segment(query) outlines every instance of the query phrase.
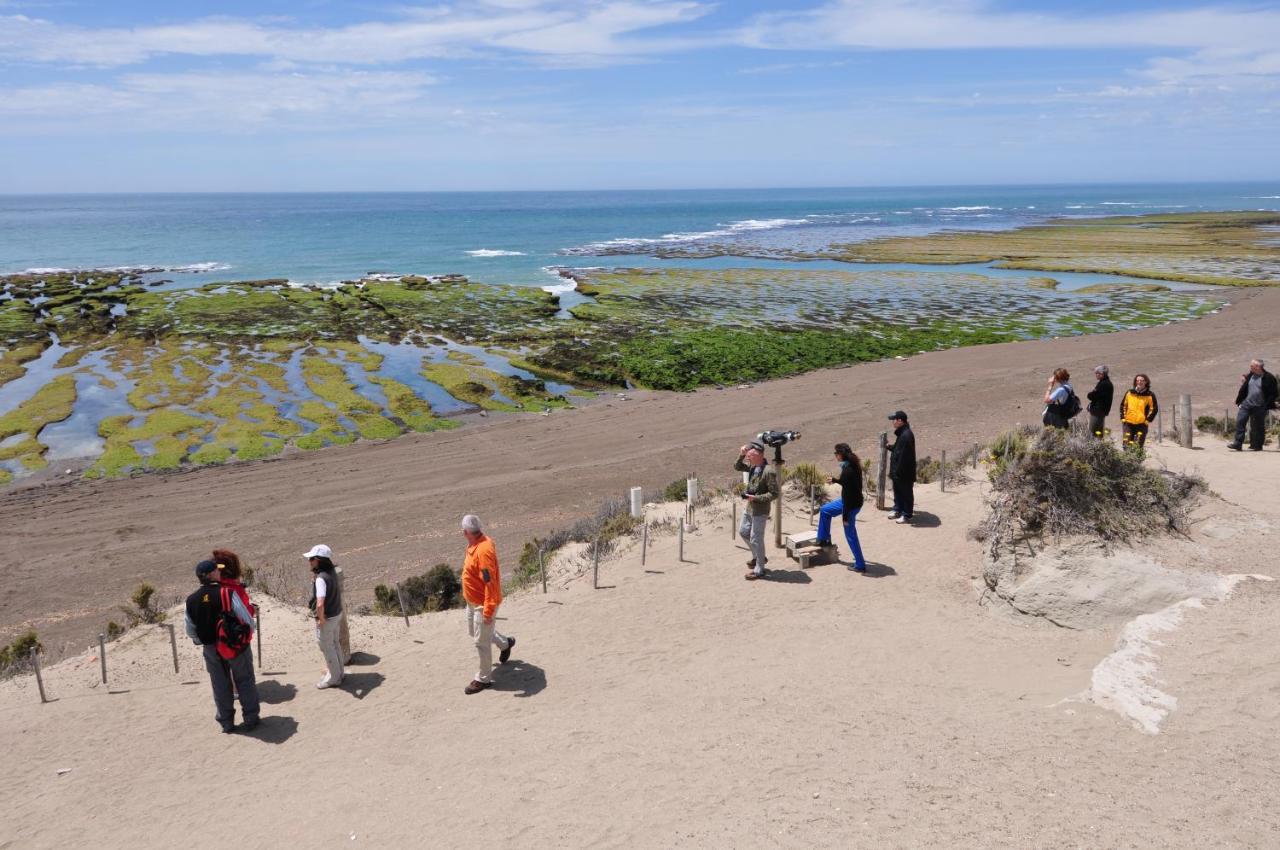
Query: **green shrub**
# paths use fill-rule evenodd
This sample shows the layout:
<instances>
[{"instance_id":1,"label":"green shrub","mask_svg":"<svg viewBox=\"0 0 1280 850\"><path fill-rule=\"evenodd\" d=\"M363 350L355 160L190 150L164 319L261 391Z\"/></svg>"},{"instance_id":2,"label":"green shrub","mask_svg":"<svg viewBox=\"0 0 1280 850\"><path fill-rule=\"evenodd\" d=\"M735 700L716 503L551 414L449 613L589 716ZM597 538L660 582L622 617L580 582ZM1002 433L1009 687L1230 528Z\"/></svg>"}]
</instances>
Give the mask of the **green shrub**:
<instances>
[{"instance_id":1,"label":"green shrub","mask_svg":"<svg viewBox=\"0 0 1280 850\"><path fill-rule=\"evenodd\" d=\"M115 640L126 632L126 628L115 621L111 620L107 624L105 631L106 638L109 640Z\"/></svg>"},{"instance_id":2,"label":"green shrub","mask_svg":"<svg viewBox=\"0 0 1280 850\"><path fill-rule=\"evenodd\" d=\"M916 482L923 484L932 483L939 480L941 473L941 461L929 456L918 461ZM947 465L947 482L959 484L969 480L964 460L948 460Z\"/></svg>"},{"instance_id":3,"label":"green shrub","mask_svg":"<svg viewBox=\"0 0 1280 850\"><path fill-rule=\"evenodd\" d=\"M687 481L684 477L671 482L665 487L662 493L662 499L666 502L676 502L685 501L687 497Z\"/></svg>"},{"instance_id":4,"label":"green shrub","mask_svg":"<svg viewBox=\"0 0 1280 850\"><path fill-rule=\"evenodd\" d=\"M34 630L30 630L14 639L8 646L0 647L0 679L25 671L29 665L31 653L33 649L38 651L43 649Z\"/></svg>"},{"instance_id":5,"label":"green shrub","mask_svg":"<svg viewBox=\"0 0 1280 850\"><path fill-rule=\"evenodd\" d=\"M796 463L785 470L786 480L796 486L807 499L810 486L820 491L827 482L830 476L821 471L814 463Z\"/></svg>"},{"instance_id":6,"label":"green shrub","mask_svg":"<svg viewBox=\"0 0 1280 850\"><path fill-rule=\"evenodd\" d=\"M157 589L145 581L135 589L130 598L134 608L122 606L120 610L128 617L128 626L132 627L141 624L154 624L164 622L167 618L165 612L156 608L154 604L154 596Z\"/></svg>"},{"instance_id":7,"label":"green shrub","mask_svg":"<svg viewBox=\"0 0 1280 850\"><path fill-rule=\"evenodd\" d=\"M394 586L380 584L375 587L375 604L373 609L375 613L399 616L403 614L416 615L425 612L449 610L458 606L462 588L459 578L448 564L442 563L436 565L424 574L408 578L400 583L400 595ZM399 602L402 593L407 611L403 611Z\"/></svg>"}]
</instances>

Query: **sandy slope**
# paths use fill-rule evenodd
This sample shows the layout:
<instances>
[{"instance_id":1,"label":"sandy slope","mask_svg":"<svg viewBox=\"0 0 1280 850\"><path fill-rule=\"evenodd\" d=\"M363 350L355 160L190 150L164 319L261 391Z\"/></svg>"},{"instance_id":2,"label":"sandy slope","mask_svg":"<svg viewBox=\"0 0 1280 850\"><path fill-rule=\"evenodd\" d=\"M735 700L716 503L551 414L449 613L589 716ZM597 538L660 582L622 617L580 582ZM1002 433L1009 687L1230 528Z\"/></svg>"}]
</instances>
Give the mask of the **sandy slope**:
<instances>
[{"instance_id":1,"label":"sandy slope","mask_svg":"<svg viewBox=\"0 0 1280 850\"><path fill-rule=\"evenodd\" d=\"M254 737L219 735L193 649L183 645L183 674L171 672L166 638L156 631L135 632L110 648L113 693L99 685L93 652L67 660L46 675L55 703L40 706L30 678L0 685L0 741L7 767L0 779L0 847L142 846L222 844L201 830L224 777L242 777L242 790L228 792L248 846L458 846L481 839L496 846L1272 847L1280 843L1277 785L1280 583L1246 582L1229 599L1191 611L1155 651L1155 679L1178 703L1157 735L1145 735L1117 713L1071 698L1088 690L1093 669L1113 648L1117 628L1083 633L1009 618L977 603L981 552L965 533L982 512L980 484L949 493L920 489L920 528L899 528L868 508L860 525L871 576L828 565L801 572L775 559L775 581L748 583L723 510L705 510L679 564L672 535L656 539L643 569L634 545L603 566L600 591L570 566L556 571L551 594L520 593L504 603L502 628L520 640L494 691L463 696L475 659L458 612L413 619L359 618L352 632L361 660L344 691L315 691L321 661L299 612L269 606L263 691L270 719ZM1229 455L1215 445L1195 453L1168 447L1158 453L1170 466L1200 468L1227 501L1198 516L1194 541L1154 547L1163 558L1190 544L1220 569L1279 575L1280 499L1273 484L1279 455ZM786 526L804 528L808 521L791 512Z\"/></svg>"},{"instance_id":2,"label":"sandy slope","mask_svg":"<svg viewBox=\"0 0 1280 850\"><path fill-rule=\"evenodd\" d=\"M319 539L332 544L349 572L352 598L368 600L376 582L408 576L444 559L457 563L457 519L467 511L482 515L508 550L549 529L563 526L638 483L653 489L694 470L705 480L727 481L726 459L746 436L765 428L800 428L805 436L788 457L826 462L831 443L847 439L860 452L871 453L888 411L901 406L912 412L922 455L965 448L1016 421L1038 421L1045 376L1057 364L1069 366L1087 389L1092 365L1110 363L1120 384L1139 369L1151 373L1156 391L1170 410L1178 392L1192 393L1201 412L1221 413L1231 400L1249 357L1280 351L1280 290L1231 292L1237 303L1218 314L1188 323L1112 334L970 348L824 371L743 389L709 389L687 394L641 393L550 416L492 418L458 431L350 446L256 463L110 482L77 481L0 493L1 580L0 641L33 627L54 653L81 645L97 633L140 580L150 580L171 596L184 588L192 564L215 546L230 546L255 564L295 566L297 555Z\"/></svg>"}]
</instances>

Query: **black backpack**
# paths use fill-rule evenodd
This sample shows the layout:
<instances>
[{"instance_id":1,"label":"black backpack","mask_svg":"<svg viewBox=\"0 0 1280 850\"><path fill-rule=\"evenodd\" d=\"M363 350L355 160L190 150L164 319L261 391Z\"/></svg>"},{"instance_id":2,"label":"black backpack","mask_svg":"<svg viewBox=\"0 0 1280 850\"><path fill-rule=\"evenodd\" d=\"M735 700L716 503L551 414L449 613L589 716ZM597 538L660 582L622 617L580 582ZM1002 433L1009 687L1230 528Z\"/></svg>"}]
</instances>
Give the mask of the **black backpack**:
<instances>
[{"instance_id":1,"label":"black backpack","mask_svg":"<svg viewBox=\"0 0 1280 850\"><path fill-rule=\"evenodd\" d=\"M1071 419L1080 413L1082 409L1082 405L1074 390L1068 387L1068 397L1059 405L1061 414L1065 419Z\"/></svg>"},{"instance_id":2,"label":"black backpack","mask_svg":"<svg viewBox=\"0 0 1280 850\"><path fill-rule=\"evenodd\" d=\"M222 610L217 625L216 636L216 644L219 655L228 660L238 656L251 645L253 638L253 629L238 618L232 608L231 588L221 587Z\"/></svg>"}]
</instances>

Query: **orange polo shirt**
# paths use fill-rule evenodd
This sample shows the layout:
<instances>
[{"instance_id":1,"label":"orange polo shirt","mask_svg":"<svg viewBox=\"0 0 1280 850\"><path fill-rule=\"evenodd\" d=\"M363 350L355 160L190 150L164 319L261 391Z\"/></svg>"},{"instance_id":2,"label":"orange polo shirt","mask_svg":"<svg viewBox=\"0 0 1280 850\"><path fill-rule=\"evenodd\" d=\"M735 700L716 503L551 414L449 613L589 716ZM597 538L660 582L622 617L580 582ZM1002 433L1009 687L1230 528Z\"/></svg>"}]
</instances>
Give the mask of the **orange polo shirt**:
<instances>
[{"instance_id":1,"label":"orange polo shirt","mask_svg":"<svg viewBox=\"0 0 1280 850\"><path fill-rule=\"evenodd\" d=\"M462 574L463 595L466 601L474 606L483 608L483 616L487 619L492 618L502 600L502 589L500 572L494 544L489 537L483 536L476 543L467 547Z\"/></svg>"}]
</instances>

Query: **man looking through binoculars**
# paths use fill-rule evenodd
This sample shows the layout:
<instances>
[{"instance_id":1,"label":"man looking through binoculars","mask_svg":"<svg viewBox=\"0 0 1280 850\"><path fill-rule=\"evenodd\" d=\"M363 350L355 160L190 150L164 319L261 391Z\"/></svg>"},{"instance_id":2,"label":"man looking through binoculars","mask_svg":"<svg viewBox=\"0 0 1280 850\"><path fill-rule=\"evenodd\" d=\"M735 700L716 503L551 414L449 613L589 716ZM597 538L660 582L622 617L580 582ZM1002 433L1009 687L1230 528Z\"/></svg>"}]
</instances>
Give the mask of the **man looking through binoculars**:
<instances>
[{"instance_id":1,"label":"man looking through binoculars","mask_svg":"<svg viewBox=\"0 0 1280 850\"><path fill-rule=\"evenodd\" d=\"M743 498L747 503L737 532L751 549L753 556L747 563L751 570L744 576L748 580L757 580L766 574L765 536L772 502L780 497L780 487L776 471L769 466L764 454L764 443L754 440L741 447L739 456L734 465L735 470L748 473L748 482Z\"/></svg>"}]
</instances>

